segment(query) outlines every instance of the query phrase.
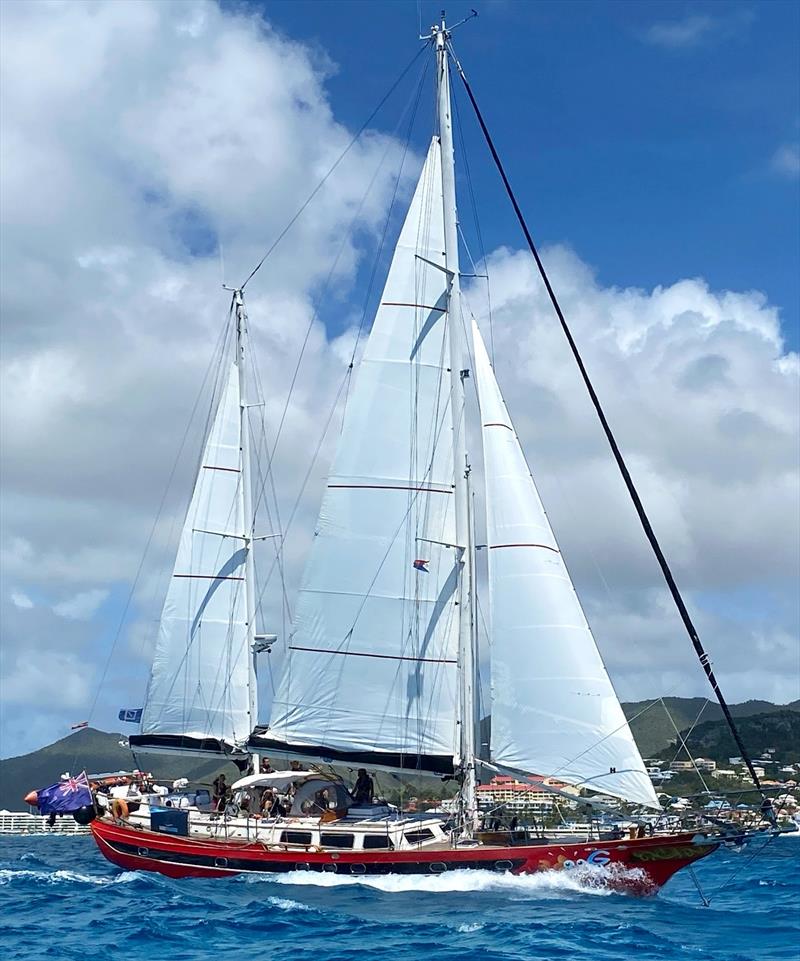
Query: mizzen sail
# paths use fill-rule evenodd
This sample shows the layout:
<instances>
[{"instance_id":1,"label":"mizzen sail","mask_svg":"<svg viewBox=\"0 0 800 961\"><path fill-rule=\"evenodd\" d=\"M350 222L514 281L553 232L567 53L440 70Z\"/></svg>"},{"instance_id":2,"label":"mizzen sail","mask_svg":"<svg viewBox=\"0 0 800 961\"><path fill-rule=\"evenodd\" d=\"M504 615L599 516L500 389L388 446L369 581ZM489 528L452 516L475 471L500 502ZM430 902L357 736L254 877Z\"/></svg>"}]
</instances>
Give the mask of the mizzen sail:
<instances>
[{"instance_id":1,"label":"mizzen sail","mask_svg":"<svg viewBox=\"0 0 800 961\"><path fill-rule=\"evenodd\" d=\"M245 563L246 559L241 452L241 414L238 369L232 362L227 372L184 523L172 577L163 608L139 736L131 737L131 743L138 746L219 749L241 745L250 733L250 655L246 620Z\"/></svg>"},{"instance_id":2,"label":"mizzen sail","mask_svg":"<svg viewBox=\"0 0 800 961\"><path fill-rule=\"evenodd\" d=\"M583 612L529 470L479 332L474 325L475 365L483 436L487 513L487 539L492 645L492 691L491 758L498 766L548 776L631 801L658 807L655 793Z\"/></svg>"}]
</instances>

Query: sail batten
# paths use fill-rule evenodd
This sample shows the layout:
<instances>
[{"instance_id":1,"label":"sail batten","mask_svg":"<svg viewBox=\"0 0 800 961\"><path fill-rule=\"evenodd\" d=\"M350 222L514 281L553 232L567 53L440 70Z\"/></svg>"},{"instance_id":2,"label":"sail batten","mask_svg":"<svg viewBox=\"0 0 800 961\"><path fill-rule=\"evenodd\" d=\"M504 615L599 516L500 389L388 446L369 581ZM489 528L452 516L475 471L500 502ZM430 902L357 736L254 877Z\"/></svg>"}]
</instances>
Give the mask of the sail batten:
<instances>
[{"instance_id":1,"label":"sail batten","mask_svg":"<svg viewBox=\"0 0 800 961\"><path fill-rule=\"evenodd\" d=\"M295 619L267 728L255 741L339 759L380 761L416 769L451 770L456 738L457 655L456 554L442 545L454 542L452 446L449 441L448 343L446 326L447 278L444 268L444 236L440 144L433 139L397 245L373 326L355 378L298 600Z\"/></svg>"},{"instance_id":2,"label":"sail batten","mask_svg":"<svg viewBox=\"0 0 800 961\"><path fill-rule=\"evenodd\" d=\"M483 430L490 612L492 643L492 759L499 767L547 776L634 802L659 807L655 793L582 609L533 480L493 372L478 327L473 326L476 378Z\"/></svg>"}]
</instances>

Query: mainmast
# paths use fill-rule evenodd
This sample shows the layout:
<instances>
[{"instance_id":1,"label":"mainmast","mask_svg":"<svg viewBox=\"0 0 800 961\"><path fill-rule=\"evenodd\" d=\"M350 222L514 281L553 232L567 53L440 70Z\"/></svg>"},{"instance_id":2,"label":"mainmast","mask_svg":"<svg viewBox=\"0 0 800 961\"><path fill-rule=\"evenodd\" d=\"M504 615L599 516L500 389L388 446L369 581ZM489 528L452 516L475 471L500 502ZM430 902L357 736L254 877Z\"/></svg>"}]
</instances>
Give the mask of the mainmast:
<instances>
[{"instance_id":1,"label":"mainmast","mask_svg":"<svg viewBox=\"0 0 800 961\"><path fill-rule=\"evenodd\" d=\"M448 277L448 306L447 317L450 365L456 538L460 571L458 592L459 630L459 748L462 777L461 810L463 836L470 836L477 822L475 718L475 626L472 614L473 558L474 550L469 502L469 479L470 465L466 442L465 403L465 383L470 371L464 365L472 355L470 331L461 323L457 217L447 41L449 36L443 16L441 24L432 29L437 65L437 105L441 158L444 213L445 260Z\"/></svg>"},{"instance_id":2,"label":"mainmast","mask_svg":"<svg viewBox=\"0 0 800 961\"><path fill-rule=\"evenodd\" d=\"M249 725L248 736L253 730L258 720L257 698L255 612L255 580L253 546L253 527L249 424L247 414L246 353L247 318L242 289L236 289L234 293L236 340L236 361L239 390L241 462L240 492L242 509L245 565L246 631L248 658L248 675Z\"/></svg>"}]
</instances>

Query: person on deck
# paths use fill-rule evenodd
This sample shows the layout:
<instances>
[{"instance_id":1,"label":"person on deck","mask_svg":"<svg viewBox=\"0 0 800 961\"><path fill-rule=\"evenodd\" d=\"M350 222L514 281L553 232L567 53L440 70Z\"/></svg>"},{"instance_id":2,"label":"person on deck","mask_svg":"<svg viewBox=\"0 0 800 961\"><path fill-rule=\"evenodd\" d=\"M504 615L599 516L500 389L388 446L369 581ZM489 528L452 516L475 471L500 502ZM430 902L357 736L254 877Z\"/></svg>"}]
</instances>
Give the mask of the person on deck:
<instances>
[{"instance_id":1,"label":"person on deck","mask_svg":"<svg viewBox=\"0 0 800 961\"><path fill-rule=\"evenodd\" d=\"M290 760L290 770L293 772L301 772L306 770L302 766L300 761L296 759Z\"/></svg>"},{"instance_id":2,"label":"person on deck","mask_svg":"<svg viewBox=\"0 0 800 961\"><path fill-rule=\"evenodd\" d=\"M268 774L273 773L273 769L269 758L265 757L261 759L260 766L260 774Z\"/></svg>"},{"instance_id":3,"label":"person on deck","mask_svg":"<svg viewBox=\"0 0 800 961\"><path fill-rule=\"evenodd\" d=\"M374 787L372 779L367 773L365 769L359 769L357 779L351 793L356 804L371 804L373 799L374 791Z\"/></svg>"},{"instance_id":4,"label":"person on deck","mask_svg":"<svg viewBox=\"0 0 800 961\"><path fill-rule=\"evenodd\" d=\"M225 798L228 791L228 787L225 774L220 774L212 783L214 793L213 800L213 806L215 811L219 811L224 804Z\"/></svg>"}]
</instances>

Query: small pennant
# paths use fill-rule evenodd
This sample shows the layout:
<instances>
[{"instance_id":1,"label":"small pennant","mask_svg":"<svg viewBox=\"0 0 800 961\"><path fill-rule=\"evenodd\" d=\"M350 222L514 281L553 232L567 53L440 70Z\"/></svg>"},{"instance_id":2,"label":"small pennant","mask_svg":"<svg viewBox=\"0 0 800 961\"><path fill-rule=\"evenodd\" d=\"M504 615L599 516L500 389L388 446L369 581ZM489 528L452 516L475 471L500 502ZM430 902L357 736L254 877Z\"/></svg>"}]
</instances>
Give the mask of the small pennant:
<instances>
[{"instance_id":1,"label":"small pennant","mask_svg":"<svg viewBox=\"0 0 800 961\"><path fill-rule=\"evenodd\" d=\"M413 566L415 570L426 573L429 573L428 566L427 566L430 562L429 560L417 559L413 561Z\"/></svg>"},{"instance_id":2,"label":"small pennant","mask_svg":"<svg viewBox=\"0 0 800 961\"><path fill-rule=\"evenodd\" d=\"M71 725L71 730L76 730L80 729L87 728L89 724L88 719L87 721L83 721L76 724Z\"/></svg>"}]
</instances>

